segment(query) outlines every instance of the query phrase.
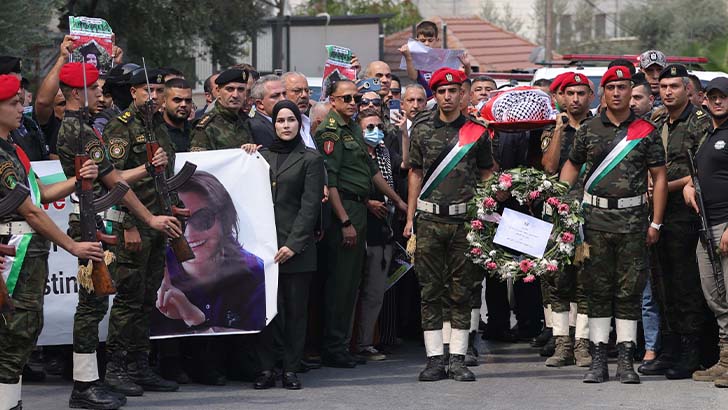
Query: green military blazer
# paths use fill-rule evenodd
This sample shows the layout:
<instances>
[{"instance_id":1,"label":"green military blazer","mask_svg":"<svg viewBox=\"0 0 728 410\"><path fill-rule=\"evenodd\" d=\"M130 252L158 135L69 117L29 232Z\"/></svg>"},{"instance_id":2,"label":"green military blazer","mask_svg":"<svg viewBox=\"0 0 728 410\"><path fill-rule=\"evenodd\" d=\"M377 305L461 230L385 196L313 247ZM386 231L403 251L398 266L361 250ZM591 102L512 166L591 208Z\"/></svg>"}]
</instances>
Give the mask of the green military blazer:
<instances>
[{"instance_id":1,"label":"green military blazer","mask_svg":"<svg viewBox=\"0 0 728 410\"><path fill-rule=\"evenodd\" d=\"M315 150L308 148L301 142L298 147L291 152L282 164L278 164L279 154L263 148L260 153L270 165L270 180L275 217L278 247L287 246L297 254L279 266L279 273L311 272L317 269L317 256L314 233L319 217L323 195L324 177L324 164L322 156Z\"/></svg>"}]
</instances>

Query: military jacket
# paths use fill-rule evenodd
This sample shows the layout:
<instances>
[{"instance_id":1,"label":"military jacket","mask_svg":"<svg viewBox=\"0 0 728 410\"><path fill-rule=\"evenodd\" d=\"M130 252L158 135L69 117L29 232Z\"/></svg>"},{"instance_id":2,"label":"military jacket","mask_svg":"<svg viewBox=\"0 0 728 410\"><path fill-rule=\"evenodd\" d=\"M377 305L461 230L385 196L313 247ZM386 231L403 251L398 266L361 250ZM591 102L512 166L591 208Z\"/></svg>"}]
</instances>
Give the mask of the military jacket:
<instances>
[{"instance_id":1,"label":"military jacket","mask_svg":"<svg viewBox=\"0 0 728 410\"><path fill-rule=\"evenodd\" d=\"M195 124L190 136L191 140L190 147L190 151L199 151L238 148L244 144L253 142L245 124L245 117L241 115L236 111L232 111L224 108L217 101L213 109L202 117Z\"/></svg>"},{"instance_id":2,"label":"military jacket","mask_svg":"<svg viewBox=\"0 0 728 410\"><path fill-rule=\"evenodd\" d=\"M647 190L647 168L663 166L665 162L665 155L659 132L656 128L645 137L620 161L618 165L597 184L591 188L590 193L604 198L618 198L631 197L645 194ZM634 114L617 126L611 123L604 110L601 114L585 122L575 135L574 144L569 155L569 160L578 166L585 164L585 172L580 182L585 183L592 170L600 164L595 162L606 156L606 151L611 148L612 142L618 137L624 137L630 124L638 119ZM585 206L585 226L595 230L616 233L634 233L646 230L648 221L647 216L648 209L646 205L621 209L603 209L590 206Z\"/></svg>"},{"instance_id":3,"label":"military jacket","mask_svg":"<svg viewBox=\"0 0 728 410\"><path fill-rule=\"evenodd\" d=\"M324 157L326 168L328 172L328 186L337 188L341 192L346 192L368 198L372 183L372 177L379 171L378 167L371 159L367 151L361 128L353 120L347 123L333 108L319 126L314 137L318 148Z\"/></svg>"},{"instance_id":4,"label":"military jacket","mask_svg":"<svg viewBox=\"0 0 728 410\"><path fill-rule=\"evenodd\" d=\"M146 143L147 141L144 114L132 103L128 109L108 123L104 132L103 137L109 148L109 156L115 167L121 170L132 169L147 163ZM132 189L142 203L152 214L157 215L162 214L162 207L158 200L154 182L151 176L147 175L130 185ZM167 134L160 131L160 126L163 126L163 120L160 113L154 113L152 129L159 144L167 153L169 160L167 167L167 175L172 175L174 168L175 153ZM144 225L128 212L123 227L128 227L131 222L138 227Z\"/></svg>"},{"instance_id":5,"label":"military jacket","mask_svg":"<svg viewBox=\"0 0 728 410\"><path fill-rule=\"evenodd\" d=\"M480 171L491 168L493 164L492 149L490 140L485 132L467 154L437 187L426 200L438 204L442 207L467 202L474 196L475 190L481 180ZM410 161L411 168L420 169L426 174L440 154L459 133L460 128L468 121L465 116L461 115L454 121L450 123L442 122L437 111L425 117L417 116L411 130ZM420 218L443 222L461 221L467 216L451 217L443 217L425 213L421 213Z\"/></svg>"},{"instance_id":6,"label":"military jacket","mask_svg":"<svg viewBox=\"0 0 728 410\"><path fill-rule=\"evenodd\" d=\"M708 132L711 126L711 120L707 113L689 103L678 118L670 125L669 120L669 113L665 110L661 110L658 116L652 117L662 138L662 129L666 124L668 131L666 161L668 181L674 181L690 175L689 169L688 150L692 149L693 153L697 152L701 138ZM698 218L694 211L685 205L681 190L673 192L669 192L664 223L694 221Z\"/></svg>"}]
</instances>

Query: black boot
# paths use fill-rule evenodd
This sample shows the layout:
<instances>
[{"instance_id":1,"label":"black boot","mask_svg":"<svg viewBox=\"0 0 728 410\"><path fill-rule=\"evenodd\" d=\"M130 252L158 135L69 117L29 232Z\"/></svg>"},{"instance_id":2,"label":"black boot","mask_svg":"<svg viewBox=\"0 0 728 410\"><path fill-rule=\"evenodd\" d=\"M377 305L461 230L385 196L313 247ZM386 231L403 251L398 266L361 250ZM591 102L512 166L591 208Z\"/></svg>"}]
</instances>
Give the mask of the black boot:
<instances>
[{"instance_id":1,"label":"black boot","mask_svg":"<svg viewBox=\"0 0 728 410\"><path fill-rule=\"evenodd\" d=\"M548 327L545 327L541 333L531 341L531 346L534 347L542 347L550 340L553 335L552 328Z\"/></svg>"},{"instance_id":2,"label":"black boot","mask_svg":"<svg viewBox=\"0 0 728 410\"><path fill-rule=\"evenodd\" d=\"M540 350L539 354L543 357L550 357L554 355L556 346L556 339L553 335L547 342Z\"/></svg>"},{"instance_id":3,"label":"black boot","mask_svg":"<svg viewBox=\"0 0 728 410\"><path fill-rule=\"evenodd\" d=\"M180 384L187 384L191 381L189 377L182 366L182 357L161 357L159 364L159 369L162 377L169 380L173 380Z\"/></svg>"},{"instance_id":4,"label":"black boot","mask_svg":"<svg viewBox=\"0 0 728 410\"><path fill-rule=\"evenodd\" d=\"M105 376L105 381L112 391L128 396L143 396L143 391L142 387L136 384L129 376L126 364L126 356L125 352L114 352L111 356L111 358L107 364Z\"/></svg>"},{"instance_id":5,"label":"black boot","mask_svg":"<svg viewBox=\"0 0 728 410\"><path fill-rule=\"evenodd\" d=\"M135 352L130 355L127 365L127 369L129 376L136 384L140 386L146 391L170 392L179 390L179 386L176 382L164 379L154 372L149 365L148 356L146 352Z\"/></svg>"},{"instance_id":6,"label":"black boot","mask_svg":"<svg viewBox=\"0 0 728 410\"><path fill-rule=\"evenodd\" d=\"M584 375L583 382L586 383L601 383L609 380L609 377L607 361L607 344L603 343L594 343L592 349L592 362L589 371Z\"/></svg>"},{"instance_id":7,"label":"black boot","mask_svg":"<svg viewBox=\"0 0 728 410\"><path fill-rule=\"evenodd\" d=\"M640 384L640 378L634 370L633 364L636 347L635 342L622 342L617 344L618 352L618 365L615 377L623 384Z\"/></svg>"},{"instance_id":8,"label":"black boot","mask_svg":"<svg viewBox=\"0 0 728 410\"><path fill-rule=\"evenodd\" d=\"M639 365L638 371L644 375L664 375L667 370L673 367L678 358L678 350L680 341L678 335L672 334L667 334L662 336L662 349L655 359L640 366Z\"/></svg>"},{"instance_id":9,"label":"black boot","mask_svg":"<svg viewBox=\"0 0 728 410\"><path fill-rule=\"evenodd\" d=\"M297 377L296 373L292 372L284 371L282 377L282 386L289 390L299 390L303 387L301 383Z\"/></svg>"},{"instance_id":10,"label":"black boot","mask_svg":"<svg viewBox=\"0 0 728 410\"><path fill-rule=\"evenodd\" d=\"M271 370L267 370L261 372L256 378L254 383L253 388L258 390L267 389L275 387L275 372Z\"/></svg>"},{"instance_id":11,"label":"black boot","mask_svg":"<svg viewBox=\"0 0 728 410\"><path fill-rule=\"evenodd\" d=\"M23 369L22 374L23 380L27 382L43 382L46 377L46 373L43 369L37 370L33 369L30 365L26 364Z\"/></svg>"},{"instance_id":12,"label":"black boot","mask_svg":"<svg viewBox=\"0 0 728 410\"><path fill-rule=\"evenodd\" d=\"M117 409L126 404L126 398L120 399L118 395L111 392L109 387L97 380L93 382L81 382L75 381L69 402L69 408L75 408L90 409L113 410Z\"/></svg>"},{"instance_id":13,"label":"black boot","mask_svg":"<svg viewBox=\"0 0 728 410\"><path fill-rule=\"evenodd\" d=\"M465 366L465 356L460 354L451 354L449 363L448 372L448 377L457 381L475 381L475 377L473 373Z\"/></svg>"},{"instance_id":14,"label":"black boot","mask_svg":"<svg viewBox=\"0 0 728 410\"><path fill-rule=\"evenodd\" d=\"M478 331L473 331L469 333L468 342L468 346L467 351L465 357L465 365L470 367L479 366L478 359L479 354L475 346L475 339Z\"/></svg>"},{"instance_id":15,"label":"black boot","mask_svg":"<svg viewBox=\"0 0 728 410\"><path fill-rule=\"evenodd\" d=\"M666 370L665 375L667 379L686 379L691 378L694 371L700 369L700 354L699 337L695 335L681 335L681 342L679 361L675 362L673 367Z\"/></svg>"},{"instance_id":16,"label":"black boot","mask_svg":"<svg viewBox=\"0 0 728 410\"><path fill-rule=\"evenodd\" d=\"M443 355L437 355L428 357L426 367L419 375L419 381L437 381L442 380L447 378L447 373L446 375L445 368L444 359Z\"/></svg>"}]
</instances>

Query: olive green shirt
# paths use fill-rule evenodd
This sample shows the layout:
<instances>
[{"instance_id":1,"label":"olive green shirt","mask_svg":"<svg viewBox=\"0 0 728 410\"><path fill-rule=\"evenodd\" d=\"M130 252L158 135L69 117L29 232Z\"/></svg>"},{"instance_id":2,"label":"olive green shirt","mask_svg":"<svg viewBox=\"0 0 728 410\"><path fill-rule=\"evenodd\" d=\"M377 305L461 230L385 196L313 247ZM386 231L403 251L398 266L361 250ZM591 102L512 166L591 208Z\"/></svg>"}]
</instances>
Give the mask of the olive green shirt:
<instances>
[{"instance_id":1,"label":"olive green shirt","mask_svg":"<svg viewBox=\"0 0 728 410\"><path fill-rule=\"evenodd\" d=\"M217 100L213 109L202 117L195 124L190 136L191 140L190 145L190 151L200 151L239 148L244 144L254 142L247 129L245 117L238 112L223 108Z\"/></svg>"}]
</instances>

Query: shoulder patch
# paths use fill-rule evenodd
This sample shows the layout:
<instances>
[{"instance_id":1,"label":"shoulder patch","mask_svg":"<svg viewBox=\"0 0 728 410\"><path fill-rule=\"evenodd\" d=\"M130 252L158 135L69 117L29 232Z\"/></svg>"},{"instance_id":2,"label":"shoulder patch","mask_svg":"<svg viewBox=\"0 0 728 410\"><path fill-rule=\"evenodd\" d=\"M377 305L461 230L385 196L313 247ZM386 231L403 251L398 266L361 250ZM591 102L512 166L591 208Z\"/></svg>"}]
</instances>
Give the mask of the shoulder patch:
<instances>
[{"instance_id":1,"label":"shoulder patch","mask_svg":"<svg viewBox=\"0 0 728 410\"><path fill-rule=\"evenodd\" d=\"M325 132L323 133L322 133L320 138L324 140L332 140L335 142L339 140L339 135L333 132Z\"/></svg>"},{"instance_id":2,"label":"shoulder patch","mask_svg":"<svg viewBox=\"0 0 728 410\"><path fill-rule=\"evenodd\" d=\"M141 134L135 137L135 142L138 143L145 143L146 141L145 135Z\"/></svg>"},{"instance_id":3,"label":"shoulder patch","mask_svg":"<svg viewBox=\"0 0 728 410\"><path fill-rule=\"evenodd\" d=\"M18 178L13 165L12 161L8 160L0 164L0 176L2 185L7 189L12 190L16 185L18 181Z\"/></svg>"},{"instance_id":4,"label":"shoulder patch","mask_svg":"<svg viewBox=\"0 0 728 410\"><path fill-rule=\"evenodd\" d=\"M86 143L85 150L88 154L90 158L97 164L102 162L104 158L104 151L101 145L98 140L91 140Z\"/></svg>"},{"instance_id":5,"label":"shoulder patch","mask_svg":"<svg viewBox=\"0 0 728 410\"><path fill-rule=\"evenodd\" d=\"M213 116L212 114L205 114L198 122L197 121L196 128L204 128L209 122Z\"/></svg>"},{"instance_id":6,"label":"shoulder patch","mask_svg":"<svg viewBox=\"0 0 728 410\"><path fill-rule=\"evenodd\" d=\"M331 140L332 139L328 139L324 141L323 145L323 149L326 155L330 155L334 151L335 145L335 141Z\"/></svg>"},{"instance_id":7,"label":"shoulder patch","mask_svg":"<svg viewBox=\"0 0 728 410\"><path fill-rule=\"evenodd\" d=\"M542 138L541 145L541 150L545 152L549 146L551 142L551 136L549 135L550 136L545 136Z\"/></svg>"},{"instance_id":8,"label":"shoulder patch","mask_svg":"<svg viewBox=\"0 0 728 410\"><path fill-rule=\"evenodd\" d=\"M345 142L349 142L354 141L354 137L351 135L344 135L343 137L343 141Z\"/></svg>"},{"instance_id":9,"label":"shoulder patch","mask_svg":"<svg viewBox=\"0 0 728 410\"><path fill-rule=\"evenodd\" d=\"M115 159L119 159L125 156L127 147L129 143L128 141L122 138L111 138L109 141L109 154L111 158Z\"/></svg>"},{"instance_id":10,"label":"shoulder patch","mask_svg":"<svg viewBox=\"0 0 728 410\"><path fill-rule=\"evenodd\" d=\"M117 117L118 120L125 124L129 123L134 120L133 119L132 113L130 111L126 111L121 114L121 115Z\"/></svg>"}]
</instances>

